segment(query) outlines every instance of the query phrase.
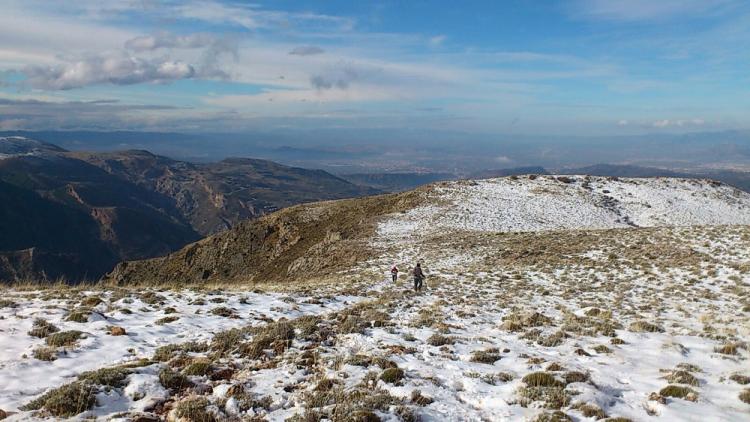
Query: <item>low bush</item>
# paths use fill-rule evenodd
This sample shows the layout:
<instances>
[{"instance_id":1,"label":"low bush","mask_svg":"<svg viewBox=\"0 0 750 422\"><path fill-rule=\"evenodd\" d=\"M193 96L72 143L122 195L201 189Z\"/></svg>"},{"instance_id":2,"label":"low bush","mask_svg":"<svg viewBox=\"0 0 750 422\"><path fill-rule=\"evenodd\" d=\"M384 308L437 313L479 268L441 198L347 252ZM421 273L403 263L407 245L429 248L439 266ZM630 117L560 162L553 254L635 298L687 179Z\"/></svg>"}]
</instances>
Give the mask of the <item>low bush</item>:
<instances>
[{"instance_id":1,"label":"low bush","mask_svg":"<svg viewBox=\"0 0 750 422\"><path fill-rule=\"evenodd\" d=\"M49 391L43 395L27 404L20 407L20 410L26 411L43 409L48 412L53 416L67 418L77 415L93 407L95 403L95 388L92 384L85 382L77 381Z\"/></svg>"},{"instance_id":2,"label":"low bush","mask_svg":"<svg viewBox=\"0 0 750 422\"><path fill-rule=\"evenodd\" d=\"M47 345L52 346L58 347L67 346L71 346L75 344L79 339L86 338L83 332L76 330L71 330L69 331L64 331L50 334L46 337L45 341Z\"/></svg>"}]
</instances>

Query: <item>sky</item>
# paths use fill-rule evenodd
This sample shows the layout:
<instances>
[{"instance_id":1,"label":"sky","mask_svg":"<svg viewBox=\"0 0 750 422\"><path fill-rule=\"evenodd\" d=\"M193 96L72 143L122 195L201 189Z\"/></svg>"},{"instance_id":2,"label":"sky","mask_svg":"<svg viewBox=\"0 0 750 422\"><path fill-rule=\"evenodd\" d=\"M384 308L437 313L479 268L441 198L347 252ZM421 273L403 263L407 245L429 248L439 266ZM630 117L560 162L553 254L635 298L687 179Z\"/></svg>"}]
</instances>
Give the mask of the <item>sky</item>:
<instances>
[{"instance_id":1,"label":"sky","mask_svg":"<svg viewBox=\"0 0 750 422\"><path fill-rule=\"evenodd\" d=\"M750 129L750 2L727 0L411 1L288 1L258 2L203 0L162 0L78 1L1 0L0 29L0 130L126 130L235 133L288 128L297 130L384 129L395 131L449 130L465 133L581 136Z\"/></svg>"}]
</instances>

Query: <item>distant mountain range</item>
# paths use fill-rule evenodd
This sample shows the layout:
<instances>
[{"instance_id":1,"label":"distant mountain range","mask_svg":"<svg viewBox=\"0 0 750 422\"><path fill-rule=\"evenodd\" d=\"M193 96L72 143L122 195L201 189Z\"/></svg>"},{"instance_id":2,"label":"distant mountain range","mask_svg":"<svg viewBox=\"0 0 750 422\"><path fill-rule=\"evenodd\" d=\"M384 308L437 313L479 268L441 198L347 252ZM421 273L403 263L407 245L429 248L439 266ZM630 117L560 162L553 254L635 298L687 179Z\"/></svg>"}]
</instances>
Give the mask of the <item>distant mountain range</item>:
<instances>
[{"instance_id":1,"label":"distant mountain range","mask_svg":"<svg viewBox=\"0 0 750 422\"><path fill-rule=\"evenodd\" d=\"M52 144L22 137L0 137L0 280L47 279L65 278L69 280L97 279L120 261L164 255L204 236L232 227L242 220L254 218L272 211L299 203L376 194L377 189L360 187L323 171L289 167L262 160L232 158L216 163L196 164L174 160L139 150L107 153L69 152Z\"/></svg>"},{"instance_id":2,"label":"distant mountain range","mask_svg":"<svg viewBox=\"0 0 750 422\"><path fill-rule=\"evenodd\" d=\"M566 175L582 175L641 178L648 177L673 177L699 179L713 179L736 187L750 193L750 172L729 170L713 169L686 171L678 171L660 168L631 165L607 164L597 164L592 166L556 169L552 172L543 167L538 166L507 168L480 171L468 174L438 173L379 173L357 174L342 174L341 177L360 185L367 186L390 192L399 192L411 189L420 185L432 182L465 179L481 179L529 174L547 175L552 173Z\"/></svg>"}]
</instances>

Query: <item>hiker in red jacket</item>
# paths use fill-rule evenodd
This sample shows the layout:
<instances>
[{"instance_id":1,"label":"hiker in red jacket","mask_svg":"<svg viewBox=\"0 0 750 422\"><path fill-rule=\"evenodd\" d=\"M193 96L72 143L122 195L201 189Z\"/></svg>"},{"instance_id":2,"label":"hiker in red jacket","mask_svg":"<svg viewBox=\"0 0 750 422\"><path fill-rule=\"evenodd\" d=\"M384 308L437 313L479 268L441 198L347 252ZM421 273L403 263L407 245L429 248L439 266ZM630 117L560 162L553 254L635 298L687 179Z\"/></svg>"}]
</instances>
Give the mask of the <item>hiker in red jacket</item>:
<instances>
[{"instance_id":1,"label":"hiker in red jacket","mask_svg":"<svg viewBox=\"0 0 750 422\"><path fill-rule=\"evenodd\" d=\"M394 265L391 269L392 281L395 283L397 280L399 271L396 265Z\"/></svg>"}]
</instances>

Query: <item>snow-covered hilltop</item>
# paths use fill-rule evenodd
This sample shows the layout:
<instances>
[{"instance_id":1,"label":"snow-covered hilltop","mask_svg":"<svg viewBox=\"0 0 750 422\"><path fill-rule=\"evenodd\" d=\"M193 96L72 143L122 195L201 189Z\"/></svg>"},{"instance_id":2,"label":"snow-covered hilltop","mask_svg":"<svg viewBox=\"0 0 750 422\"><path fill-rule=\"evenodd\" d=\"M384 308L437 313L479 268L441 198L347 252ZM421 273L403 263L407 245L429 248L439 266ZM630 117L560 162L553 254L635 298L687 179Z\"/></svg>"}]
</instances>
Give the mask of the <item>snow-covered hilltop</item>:
<instances>
[{"instance_id":1,"label":"snow-covered hilltop","mask_svg":"<svg viewBox=\"0 0 750 422\"><path fill-rule=\"evenodd\" d=\"M750 194L727 185L707 180L664 178L634 179L584 176L535 176L531 175L472 181L445 182L437 185L427 193L422 204L406 213L393 216L381 224L379 230L381 235L399 237L433 233L450 229L490 232L520 232L529 231L644 227L750 224Z\"/></svg>"}]
</instances>

